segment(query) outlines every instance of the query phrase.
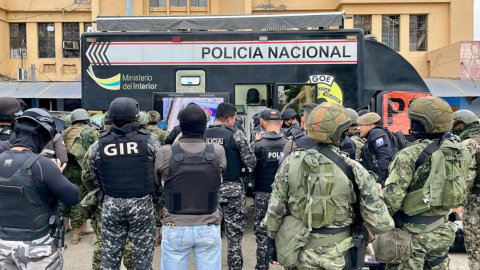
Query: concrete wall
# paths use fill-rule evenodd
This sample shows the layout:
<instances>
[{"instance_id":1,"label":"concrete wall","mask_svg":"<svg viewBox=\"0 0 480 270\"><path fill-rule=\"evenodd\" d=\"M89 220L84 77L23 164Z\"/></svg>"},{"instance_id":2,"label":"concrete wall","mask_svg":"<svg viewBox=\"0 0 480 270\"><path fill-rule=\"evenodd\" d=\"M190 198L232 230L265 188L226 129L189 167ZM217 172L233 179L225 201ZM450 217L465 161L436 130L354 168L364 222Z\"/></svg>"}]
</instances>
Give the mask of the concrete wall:
<instances>
[{"instance_id":1,"label":"concrete wall","mask_svg":"<svg viewBox=\"0 0 480 270\"><path fill-rule=\"evenodd\" d=\"M432 51L427 54L427 66L430 71L428 77L451 78L456 79L460 78L460 67L461 59L460 61L461 42L458 42L451 45Z\"/></svg>"},{"instance_id":2,"label":"concrete wall","mask_svg":"<svg viewBox=\"0 0 480 270\"><path fill-rule=\"evenodd\" d=\"M474 41L467 42L469 41L465 41L461 43L460 59L461 57L461 67L460 76L462 80L469 80L473 79L480 80L480 41Z\"/></svg>"}]
</instances>

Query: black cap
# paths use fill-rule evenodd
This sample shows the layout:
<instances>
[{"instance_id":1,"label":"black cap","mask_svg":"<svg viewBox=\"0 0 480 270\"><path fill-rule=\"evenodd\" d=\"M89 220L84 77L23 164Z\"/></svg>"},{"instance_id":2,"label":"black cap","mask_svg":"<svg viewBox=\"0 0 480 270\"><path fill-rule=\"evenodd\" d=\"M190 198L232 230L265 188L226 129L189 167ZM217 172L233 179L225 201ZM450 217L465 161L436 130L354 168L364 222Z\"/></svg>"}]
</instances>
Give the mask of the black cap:
<instances>
[{"instance_id":1,"label":"black cap","mask_svg":"<svg viewBox=\"0 0 480 270\"><path fill-rule=\"evenodd\" d=\"M3 120L12 121L19 115L22 110L21 104L17 99L9 97L1 97L0 100L0 120Z\"/></svg>"},{"instance_id":2,"label":"black cap","mask_svg":"<svg viewBox=\"0 0 480 270\"><path fill-rule=\"evenodd\" d=\"M190 103L182 110L179 117L179 121L182 123L182 122L187 123L201 123L206 124L207 122L207 117L205 111L198 105L194 103Z\"/></svg>"},{"instance_id":3,"label":"black cap","mask_svg":"<svg viewBox=\"0 0 480 270\"><path fill-rule=\"evenodd\" d=\"M283 120L288 120L296 117L297 115L296 111L293 109L290 108L286 110L282 113L282 116Z\"/></svg>"},{"instance_id":4,"label":"black cap","mask_svg":"<svg viewBox=\"0 0 480 270\"><path fill-rule=\"evenodd\" d=\"M282 116L278 110L272 109L267 109L263 111L261 115L261 118L268 121L269 120L282 120Z\"/></svg>"},{"instance_id":5,"label":"black cap","mask_svg":"<svg viewBox=\"0 0 480 270\"><path fill-rule=\"evenodd\" d=\"M252 119L260 119L261 115L260 117L261 114L260 113L256 113L256 114L252 116Z\"/></svg>"}]
</instances>

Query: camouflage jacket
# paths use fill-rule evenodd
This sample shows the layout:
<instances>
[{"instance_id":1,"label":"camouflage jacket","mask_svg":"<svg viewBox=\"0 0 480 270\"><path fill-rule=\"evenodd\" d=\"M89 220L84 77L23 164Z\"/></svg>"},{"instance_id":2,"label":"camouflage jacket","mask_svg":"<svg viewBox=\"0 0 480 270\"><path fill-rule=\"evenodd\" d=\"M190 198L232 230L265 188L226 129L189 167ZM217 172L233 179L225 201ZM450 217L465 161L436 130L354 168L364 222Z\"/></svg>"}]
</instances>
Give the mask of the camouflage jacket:
<instances>
[{"instance_id":1,"label":"camouflage jacket","mask_svg":"<svg viewBox=\"0 0 480 270\"><path fill-rule=\"evenodd\" d=\"M83 159L88 148L90 146L97 140L99 135L98 131L91 127L87 125L72 125L62 132L62 135L65 143L66 149L68 154L74 157L80 167L84 166L83 165ZM91 131L89 133L88 141L84 142L81 136L83 131L88 128L91 128ZM68 160L71 162L74 160Z\"/></svg>"},{"instance_id":2,"label":"camouflage jacket","mask_svg":"<svg viewBox=\"0 0 480 270\"><path fill-rule=\"evenodd\" d=\"M147 130L154 134L158 136L158 141L161 146L165 145L165 140L169 134L169 132L160 128L159 128L155 125L149 125L147 128Z\"/></svg>"},{"instance_id":3,"label":"camouflage jacket","mask_svg":"<svg viewBox=\"0 0 480 270\"><path fill-rule=\"evenodd\" d=\"M355 160L360 160L361 151L365 144L366 140L362 138L357 135L354 135L350 137L354 143L356 147L355 156Z\"/></svg>"},{"instance_id":4,"label":"camouflage jacket","mask_svg":"<svg viewBox=\"0 0 480 270\"><path fill-rule=\"evenodd\" d=\"M472 160L467 177L467 193L469 194L473 186L480 189L480 126L476 125L471 125L460 129L459 136L462 141L462 143L466 146L470 153Z\"/></svg>"},{"instance_id":5,"label":"camouflage jacket","mask_svg":"<svg viewBox=\"0 0 480 270\"><path fill-rule=\"evenodd\" d=\"M355 180L358 185L360 193L355 196L356 200L360 200L360 211L366 226L373 234L380 234L385 232L394 228L394 223L388 212L388 210L382 199L382 193L376 182L375 178L357 162L346 157L342 156L347 164L352 167ZM296 217L300 217L300 205L293 203L290 199L292 193L289 189L288 176L290 168L290 162L296 156L291 154L282 162L276 174L274 183L272 185L272 192L267 212L261 226L267 229L269 237L274 238L282 223L284 218L288 215L292 215ZM341 228L353 224L355 216L352 206L350 208L350 218L338 223L333 224L328 228ZM328 146L339 155L339 148L333 145ZM351 194L354 194L353 186L351 186Z\"/></svg>"}]
</instances>

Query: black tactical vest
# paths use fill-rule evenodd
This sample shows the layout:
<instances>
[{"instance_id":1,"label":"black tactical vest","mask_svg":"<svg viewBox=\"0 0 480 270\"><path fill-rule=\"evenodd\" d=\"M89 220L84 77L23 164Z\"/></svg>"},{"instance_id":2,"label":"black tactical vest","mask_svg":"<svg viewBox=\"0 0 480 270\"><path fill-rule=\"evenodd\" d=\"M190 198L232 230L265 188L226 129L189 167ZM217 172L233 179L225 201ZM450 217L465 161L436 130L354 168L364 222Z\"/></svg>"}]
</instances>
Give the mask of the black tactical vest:
<instances>
[{"instance_id":1,"label":"black tactical vest","mask_svg":"<svg viewBox=\"0 0 480 270\"><path fill-rule=\"evenodd\" d=\"M291 138L295 138L299 136L304 133L304 131L303 129L298 122L293 124L292 125L285 133L286 137Z\"/></svg>"},{"instance_id":2,"label":"black tactical vest","mask_svg":"<svg viewBox=\"0 0 480 270\"><path fill-rule=\"evenodd\" d=\"M240 153L238 148L232 135L236 132L236 128L223 126L224 125L212 125L205 130L204 136L208 144L219 144L224 147L227 161L227 167L223 174L223 179L225 182L238 181L242 174L242 163Z\"/></svg>"},{"instance_id":3,"label":"black tactical vest","mask_svg":"<svg viewBox=\"0 0 480 270\"><path fill-rule=\"evenodd\" d=\"M356 146L355 144L349 136L346 136L343 141L343 145L341 146L340 147L340 151L347 153L349 156L349 158L355 160Z\"/></svg>"},{"instance_id":4,"label":"black tactical vest","mask_svg":"<svg viewBox=\"0 0 480 270\"><path fill-rule=\"evenodd\" d=\"M0 141L8 141L11 137L12 132L11 127L12 126L4 125L0 125Z\"/></svg>"},{"instance_id":5,"label":"black tactical vest","mask_svg":"<svg viewBox=\"0 0 480 270\"><path fill-rule=\"evenodd\" d=\"M98 161L98 171L102 186L102 188L106 195L113 197L126 198L141 197L154 192L154 160L148 159L148 141L150 136L149 132L143 129L138 129L126 134L121 132L120 128L115 130L113 126L109 131L102 133L99 138L99 145L100 157Z\"/></svg>"},{"instance_id":6,"label":"black tactical vest","mask_svg":"<svg viewBox=\"0 0 480 270\"><path fill-rule=\"evenodd\" d=\"M257 159L257 164L255 168L253 173L255 180L255 190L262 192L272 192L271 186L274 181L276 172L277 172L279 165L279 160L283 153L283 149L288 140L284 136L276 138L266 138L264 137L259 140L255 141L255 155Z\"/></svg>"},{"instance_id":7,"label":"black tactical vest","mask_svg":"<svg viewBox=\"0 0 480 270\"><path fill-rule=\"evenodd\" d=\"M314 148L316 145L315 141L314 141L309 138L308 138L307 134L304 133L303 135L298 137L294 139L294 143L296 144L297 148L310 149Z\"/></svg>"},{"instance_id":8,"label":"black tactical vest","mask_svg":"<svg viewBox=\"0 0 480 270\"><path fill-rule=\"evenodd\" d=\"M367 138L364 146L361 151L360 156L360 162L367 170L375 172L377 171L379 167L378 160L376 156L375 147L374 149L375 140L385 135L388 139L388 135L385 130L381 127L375 127L367 133ZM392 142L387 142L390 144Z\"/></svg>"},{"instance_id":9,"label":"black tactical vest","mask_svg":"<svg viewBox=\"0 0 480 270\"><path fill-rule=\"evenodd\" d=\"M8 178L0 178L0 239L12 241L31 241L45 236L50 233L51 227L48 223L51 216L59 217L59 213L58 200L53 199L46 205L40 197L36 189L30 168L42 155L31 155L25 162L21 168Z\"/></svg>"},{"instance_id":10,"label":"black tactical vest","mask_svg":"<svg viewBox=\"0 0 480 270\"><path fill-rule=\"evenodd\" d=\"M169 164L169 175L164 183L165 205L169 213L176 214L196 215L211 214L217 210L218 206L219 189L221 184L221 175L218 157L214 154L214 146L210 144L206 144L205 150L199 153L194 154L183 150L179 144L171 146L172 154Z\"/></svg>"}]
</instances>

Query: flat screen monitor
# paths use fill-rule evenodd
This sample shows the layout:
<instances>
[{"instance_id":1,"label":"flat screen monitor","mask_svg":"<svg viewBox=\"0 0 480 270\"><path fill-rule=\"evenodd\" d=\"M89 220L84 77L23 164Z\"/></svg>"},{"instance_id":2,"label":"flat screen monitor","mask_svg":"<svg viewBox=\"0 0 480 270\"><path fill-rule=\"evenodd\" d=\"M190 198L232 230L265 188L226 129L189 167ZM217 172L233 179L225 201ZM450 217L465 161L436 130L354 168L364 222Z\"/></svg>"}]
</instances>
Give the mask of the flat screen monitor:
<instances>
[{"instance_id":1,"label":"flat screen monitor","mask_svg":"<svg viewBox=\"0 0 480 270\"><path fill-rule=\"evenodd\" d=\"M210 125L214 123L218 104L229 101L229 93L225 93L203 93L202 94L196 93L153 93L153 108L161 114L161 118L167 125L167 131L171 131L176 126L180 124L177 118L179 112L189 104L193 102L199 105L210 117L210 121L206 125Z\"/></svg>"}]
</instances>

